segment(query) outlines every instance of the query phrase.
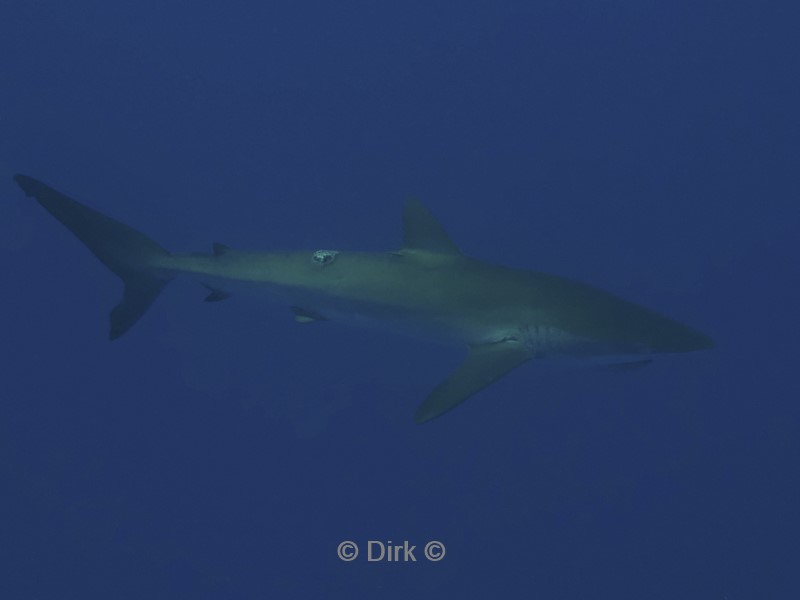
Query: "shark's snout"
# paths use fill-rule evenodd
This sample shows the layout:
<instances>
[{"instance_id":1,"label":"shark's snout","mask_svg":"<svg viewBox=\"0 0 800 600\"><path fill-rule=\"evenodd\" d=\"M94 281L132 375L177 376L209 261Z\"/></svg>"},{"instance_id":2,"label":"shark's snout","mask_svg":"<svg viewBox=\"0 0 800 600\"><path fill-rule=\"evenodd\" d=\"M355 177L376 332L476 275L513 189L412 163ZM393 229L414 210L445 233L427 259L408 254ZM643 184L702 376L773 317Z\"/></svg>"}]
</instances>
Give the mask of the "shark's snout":
<instances>
[{"instance_id":1,"label":"shark's snout","mask_svg":"<svg viewBox=\"0 0 800 600\"><path fill-rule=\"evenodd\" d=\"M673 323L671 327L661 335L653 346L655 352L668 353L680 353L711 349L715 346L715 343L710 337L699 331L690 327L677 323Z\"/></svg>"}]
</instances>

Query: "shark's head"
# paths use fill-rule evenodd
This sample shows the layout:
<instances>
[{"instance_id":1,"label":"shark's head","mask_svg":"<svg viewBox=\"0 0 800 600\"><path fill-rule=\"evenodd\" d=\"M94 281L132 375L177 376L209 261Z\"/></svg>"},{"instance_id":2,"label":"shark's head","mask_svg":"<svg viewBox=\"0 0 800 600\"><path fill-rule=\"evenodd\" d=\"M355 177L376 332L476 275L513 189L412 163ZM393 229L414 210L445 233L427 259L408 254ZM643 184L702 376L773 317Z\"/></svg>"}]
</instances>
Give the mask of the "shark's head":
<instances>
[{"instance_id":1,"label":"shark's head","mask_svg":"<svg viewBox=\"0 0 800 600\"><path fill-rule=\"evenodd\" d=\"M623 357L628 361L638 361L654 354L682 353L713 348L714 343L709 337L696 330L660 315L652 315L652 319L632 319L628 321L596 321L590 329L586 328L524 326L515 337L523 341L533 357L548 359L575 358L604 362L613 357L615 361Z\"/></svg>"},{"instance_id":2,"label":"shark's head","mask_svg":"<svg viewBox=\"0 0 800 600\"><path fill-rule=\"evenodd\" d=\"M567 290L571 294L561 294L552 302L550 311L532 310L530 322L544 323L550 327L532 329L545 334L538 340L541 345L537 349L536 334L531 339L535 354L544 355L550 354L549 349L553 348L556 354L566 353L581 356L607 356L611 355L640 356L667 353L682 353L713 348L714 343L708 336L693 328L649 309L600 291L576 284L559 282L559 291Z\"/></svg>"},{"instance_id":3,"label":"shark's head","mask_svg":"<svg viewBox=\"0 0 800 600\"><path fill-rule=\"evenodd\" d=\"M648 334L651 338L647 342L654 352L663 353L677 353L711 349L715 344L713 340L698 330L669 319L667 324L663 324Z\"/></svg>"},{"instance_id":4,"label":"shark's head","mask_svg":"<svg viewBox=\"0 0 800 600\"><path fill-rule=\"evenodd\" d=\"M714 342L708 336L697 330L672 319L643 308L636 307L627 311L625 318L615 322L615 331L610 336L622 349L640 354L683 353L714 348Z\"/></svg>"}]
</instances>

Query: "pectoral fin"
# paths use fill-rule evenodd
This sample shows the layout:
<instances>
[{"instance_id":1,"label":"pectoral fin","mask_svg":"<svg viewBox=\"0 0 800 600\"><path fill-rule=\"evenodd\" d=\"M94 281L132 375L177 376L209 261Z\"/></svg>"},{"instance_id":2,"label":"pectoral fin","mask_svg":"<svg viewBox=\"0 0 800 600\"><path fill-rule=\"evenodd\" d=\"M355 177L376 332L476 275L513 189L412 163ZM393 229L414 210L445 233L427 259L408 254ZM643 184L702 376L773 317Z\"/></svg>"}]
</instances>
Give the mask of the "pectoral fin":
<instances>
[{"instance_id":1,"label":"pectoral fin","mask_svg":"<svg viewBox=\"0 0 800 600\"><path fill-rule=\"evenodd\" d=\"M495 343L471 347L468 357L447 379L437 386L417 410L415 417L416 423L423 423L439 416L456 406L480 390L492 383L531 358L530 353L515 339Z\"/></svg>"}]
</instances>

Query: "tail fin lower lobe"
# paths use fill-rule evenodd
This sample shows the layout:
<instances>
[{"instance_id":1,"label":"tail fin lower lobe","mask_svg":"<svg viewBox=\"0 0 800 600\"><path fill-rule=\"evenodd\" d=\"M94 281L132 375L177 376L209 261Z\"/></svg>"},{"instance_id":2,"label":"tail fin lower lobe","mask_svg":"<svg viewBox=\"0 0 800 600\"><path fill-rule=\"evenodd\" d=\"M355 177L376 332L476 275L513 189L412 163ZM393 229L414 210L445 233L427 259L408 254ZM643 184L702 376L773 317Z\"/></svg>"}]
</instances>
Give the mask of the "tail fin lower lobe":
<instances>
[{"instance_id":1,"label":"tail fin lower lobe","mask_svg":"<svg viewBox=\"0 0 800 600\"><path fill-rule=\"evenodd\" d=\"M170 279L156 276L153 266L155 260L168 255L167 251L145 235L70 198L39 181L25 175L17 174L14 179L28 197L32 197L83 242L98 259L124 281L124 297L110 313L110 339L116 339L130 329L147 310Z\"/></svg>"}]
</instances>

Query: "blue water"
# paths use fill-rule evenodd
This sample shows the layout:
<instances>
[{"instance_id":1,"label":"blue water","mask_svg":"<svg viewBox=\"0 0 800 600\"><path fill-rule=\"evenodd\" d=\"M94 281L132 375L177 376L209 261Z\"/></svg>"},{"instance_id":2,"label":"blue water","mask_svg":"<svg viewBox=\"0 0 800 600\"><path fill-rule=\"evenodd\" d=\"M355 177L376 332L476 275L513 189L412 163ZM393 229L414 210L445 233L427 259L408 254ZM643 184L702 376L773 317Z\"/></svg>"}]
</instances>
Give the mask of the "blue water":
<instances>
[{"instance_id":1,"label":"blue water","mask_svg":"<svg viewBox=\"0 0 800 600\"><path fill-rule=\"evenodd\" d=\"M0 327L0 597L5 599L170 598L509 598L788 599L800 597L797 333L800 56L788 3L593 1L559 2L139 2L8 0L0 8ZM439 420L418 427L411 418L419 402L462 358L457 350L328 323L297 325L288 308L237 299L202 303L207 290L172 284L132 332L109 344L107 314L120 295L119 281L10 180L16 171L35 176L179 251L210 251L212 241L249 249L395 249L400 243L400 210L405 196L421 197L468 255L573 277L668 314L709 334L718 344L712 351L669 357L634 372L551 369L528 364ZM368 541L416 544L416 562L367 561ZM420 552L431 539L446 545L445 558L431 563ZM347 539L361 546L357 560L341 562L336 547Z\"/></svg>"}]
</instances>

